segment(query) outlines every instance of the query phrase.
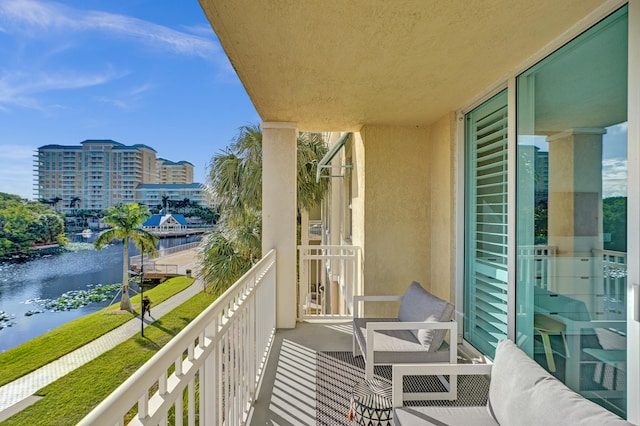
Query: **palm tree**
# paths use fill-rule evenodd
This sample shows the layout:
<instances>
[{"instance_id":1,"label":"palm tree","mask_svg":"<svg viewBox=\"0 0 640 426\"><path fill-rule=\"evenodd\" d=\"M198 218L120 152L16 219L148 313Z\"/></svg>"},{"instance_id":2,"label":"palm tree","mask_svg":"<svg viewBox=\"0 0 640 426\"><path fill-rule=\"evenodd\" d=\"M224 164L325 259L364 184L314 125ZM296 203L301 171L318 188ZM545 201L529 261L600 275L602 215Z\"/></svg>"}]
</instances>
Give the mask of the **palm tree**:
<instances>
[{"instance_id":1,"label":"palm tree","mask_svg":"<svg viewBox=\"0 0 640 426\"><path fill-rule=\"evenodd\" d=\"M54 196L50 201L56 211L57 209L57 205L59 202L63 200L64 199L58 196Z\"/></svg>"},{"instance_id":2,"label":"palm tree","mask_svg":"<svg viewBox=\"0 0 640 426\"><path fill-rule=\"evenodd\" d=\"M162 195L161 200L162 198L162 208L165 209L165 213L168 213L169 201L170 203L169 196L167 195Z\"/></svg>"},{"instance_id":3,"label":"palm tree","mask_svg":"<svg viewBox=\"0 0 640 426\"><path fill-rule=\"evenodd\" d=\"M128 293L129 249L129 239L141 250L141 253L147 252L154 256L157 252L156 246L158 239L155 235L143 229L141 226L150 215L148 208L134 203L132 204L114 206L106 210L103 221L112 227L103 233L95 240L94 244L98 250L102 248L114 239L123 239L123 267L122 294L120 304L120 309L131 311L132 309Z\"/></svg>"},{"instance_id":4,"label":"palm tree","mask_svg":"<svg viewBox=\"0 0 640 426\"><path fill-rule=\"evenodd\" d=\"M76 208L77 208L81 201L81 198L77 196L73 196L70 201L69 204L69 208L74 209L74 212Z\"/></svg>"},{"instance_id":5,"label":"palm tree","mask_svg":"<svg viewBox=\"0 0 640 426\"><path fill-rule=\"evenodd\" d=\"M38 202L39 202L43 204L50 205L48 206L53 207L53 205L50 199L43 198L39 198Z\"/></svg>"},{"instance_id":6,"label":"palm tree","mask_svg":"<svg viewBox=\"0 0 640 426\"><path fill-rule=\"evenodd\" d=\"M262 164L262 134L258 125L242 126L237 136L226 150L214 156L209 165L210 172L208 178L209 188L220 209L220 217L217 231L205 235L199 248L200 274L209 289L215 292L222 291L229 287L261 257L261 240ZM298 210L310 210L321 202L328 188L328 179L322 179L317 183L315 176L318 161L323 157L327 149L325 144L319 134L304 133L299 135L297 147L298 189L297 190Z\"/></svg>"},{"instance_id":7,"label":"palm tree","mask_svg":"<svg viewBox=\"0 0 640 426\"><path fill-rule=\"evenodd\" d=\"M184 215L185 212L187 211L185 210L191 206L191 202L189 198L185 197L181 202L181 206L183 210L182 209Z\"/></svg>"}]
</instances>

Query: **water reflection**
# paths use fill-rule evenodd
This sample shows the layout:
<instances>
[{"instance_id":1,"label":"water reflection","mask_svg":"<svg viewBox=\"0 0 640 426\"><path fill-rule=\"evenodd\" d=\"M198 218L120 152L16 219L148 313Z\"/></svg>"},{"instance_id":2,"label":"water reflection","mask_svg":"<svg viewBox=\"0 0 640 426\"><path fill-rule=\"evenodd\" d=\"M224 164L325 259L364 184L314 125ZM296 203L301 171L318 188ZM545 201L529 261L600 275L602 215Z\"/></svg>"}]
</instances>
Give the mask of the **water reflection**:
<instances>
[{"instance_id":1,"label":"water reflection","mask_svg":"<svg viewBox=\"0 0 640 426\"><path fill-rule=\"evenodd\" d=\"M93 303L75 310L60 312L46 312L26 317L25 312L43 307L28 301L40 299L54 299L71 290L86 290L89 285L120 283L122 276L122 243L109 246L99 251L87 250L43 257L20 263L0 263L0 310L10 315L15 315L12 326L0 330L0 352L7 350L76 318L98 310L110 303L113 298L101 303ZM160 248L166 248L199 240L198 236L162 239L159 244ZM76 241L90 242L95 236L89 239L76 235L72 239ZM130 256L136 255L139 251L130 245Z\"/></svg>"}]
</instances>

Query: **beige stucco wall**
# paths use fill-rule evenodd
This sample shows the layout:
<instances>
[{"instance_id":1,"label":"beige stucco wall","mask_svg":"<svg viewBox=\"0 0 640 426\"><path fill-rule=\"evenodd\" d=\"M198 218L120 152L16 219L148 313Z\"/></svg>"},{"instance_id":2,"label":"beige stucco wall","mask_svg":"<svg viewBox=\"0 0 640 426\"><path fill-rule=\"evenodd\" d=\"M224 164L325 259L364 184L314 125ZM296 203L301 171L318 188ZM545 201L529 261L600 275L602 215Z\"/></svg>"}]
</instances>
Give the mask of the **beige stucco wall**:
<instances>
[{"instance_id":1,"label":"beige stucco wall","mask_svg":"<svg viewBox=\"0 0 640 426\"><path fill-rule=\"evenodd\" d=\"M360 133L354 133L352 152L354 162L352 190L353 233L351 244L362 247L364 279L364 294L373 295L402 294L411 280L416 280L433 293L447 300L454 301L454 214L455 114L451 112L429 127L365 126ZM366 315L396 315L397 304L367 306Z\"/></svg>"},{"instance_id":2,"label":"beige stucco wall","mask_svg":"<svg viewBox=\"0 0 640 426\"><path fill-rule=\"evenodd\" d=\"M455 301L454 276L455 225L454 218L455 193L454 189L455 157L455 113L450 113L443 117L430 127L430 158L429 156L431 189L429 206L430 210L430 237L429 242L431 249L429 276L429 289L439 297L451 301Z\"/></svg>"},{"instance_id":3,"label":"beige stucco wall","mask_svg":"<svg viewBox=\"0 0 640 426\"><path fill-rule=\"evenodd\" d=\"M364 174L366 181L363 197L364 236L363 241L364 293L372 295L402 294L413 279L428 288L430 264L430 201L429 132L428 128L413 126L365 126L361 132L362 144L366 157L364 164ZM397 308L387 304L378 308L370 307L365 310L366 314L375 313L385 315L397 314Z\"/></svg>"}]
</instances>

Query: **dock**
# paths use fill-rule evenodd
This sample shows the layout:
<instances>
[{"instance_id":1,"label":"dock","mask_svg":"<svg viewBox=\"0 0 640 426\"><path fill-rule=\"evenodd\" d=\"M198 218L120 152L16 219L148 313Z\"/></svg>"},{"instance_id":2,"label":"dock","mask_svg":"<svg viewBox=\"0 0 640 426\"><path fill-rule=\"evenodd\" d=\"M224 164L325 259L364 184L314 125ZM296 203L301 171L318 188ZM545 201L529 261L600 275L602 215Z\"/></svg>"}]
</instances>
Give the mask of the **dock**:
<instances>
[{"instance_id":1,"label":"dock","mask_svg":"<svg viewBox=\"0 0 640 426\"><path fill-rule=\"evenodd\" d=\"M162 280L170 277L191 275L197 266L197 255L196 251L199 243L191 243L182 246L174 247L171 250L161 251L158 257L152 258L145 256L144 261L144 278L151 280ZM135 271L140 271L140 266L141 256L134 256L130 258L130 268Z\"/></svg>"}]
</instances>

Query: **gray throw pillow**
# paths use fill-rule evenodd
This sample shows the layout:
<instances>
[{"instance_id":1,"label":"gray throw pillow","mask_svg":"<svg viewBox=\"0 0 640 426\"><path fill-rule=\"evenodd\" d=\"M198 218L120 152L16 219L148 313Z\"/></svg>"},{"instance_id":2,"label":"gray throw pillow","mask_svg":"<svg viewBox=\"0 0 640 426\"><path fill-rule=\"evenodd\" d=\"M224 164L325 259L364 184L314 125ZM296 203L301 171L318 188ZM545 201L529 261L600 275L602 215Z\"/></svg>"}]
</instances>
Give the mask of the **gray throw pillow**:
<instances>
[{"instance_id":1,"label":"gray throw pillow","mask_svg":"<svg viewBox=\"0 0 640 426\"><path fill-rule=\"evenodd\" d=\"M454 310L454 306L448 302L433 295L427 291L418 283L414 281L410 284L403 297L398 314L398 320L402 322L419 322L430 321L447 322L451 320ZM427 351L434 352L439 349L446 335L447 330L437 330L419 329L421 330L410 330Z\"/></svg>"}]
</instances>

